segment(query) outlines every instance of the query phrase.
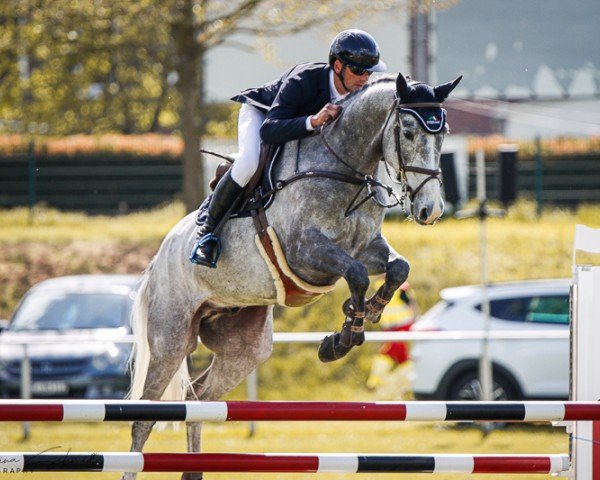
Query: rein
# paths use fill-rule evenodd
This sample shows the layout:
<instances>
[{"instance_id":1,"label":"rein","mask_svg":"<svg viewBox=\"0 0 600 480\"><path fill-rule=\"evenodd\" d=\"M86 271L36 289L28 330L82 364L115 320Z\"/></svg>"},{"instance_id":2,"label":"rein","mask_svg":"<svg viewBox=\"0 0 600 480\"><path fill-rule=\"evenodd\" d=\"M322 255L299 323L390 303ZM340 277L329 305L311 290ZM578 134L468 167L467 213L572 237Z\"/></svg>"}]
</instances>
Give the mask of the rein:
<instances>
[{"instance_id":1,"label":"rein","mask_svg":"<svg viewBox=\"0 0 600 480\"><path fill-rule=\"evenodd\" d=\"M362 186L353 198L346 209L344 214L346 218L363 205L367 201L372 198L378 205L384 208L390 208L401 203L401 200L391 187L376 180L370 175L366 175L362 178L336 172L316 170L297 173L283 180L276 181L274 188L265 192L253 199L253 202L247 205L246 209L251 210L257 200L261 201L268 198L292 183L302 179L315 178L326 178L342 182ZM383 205L377 198L373 187L384 188L388 194L396 199L396 203L389 205ZM357 203L356 202L361 193L366 188L368 192L367 196Z\"/></svg>"},{"instance_id":2,"label":"rein","mask_svg":"<svg viewBox=\"0 0 600 480\"><path fill-rule=\"evenodd\" d=\"M359 208L367 201L371 199L382 208L391 208L399 205L403 206L403 197L398 196L391 186L382 183L374 179L372 175L362 173L344 160L333 148L328 142L325 136L324 131L325 127L332 124L340 118L341 114L332 122L328 122L321 127L320 133L320 137L323 144L334 157L334 158L347 167L361 178L344 175L349 179L345 182L361 185L361 188L352 199L345 211L345 216L348 216ZM373 189L374 186L384 189L390 197L394 198L393 203L383 203L377 197L376 193ZM368 193L359 203L354 204L365 188L367 189ZM384 127L384 130L391 114L391 111L387 117Z\"/></svg>"}]
</instances>

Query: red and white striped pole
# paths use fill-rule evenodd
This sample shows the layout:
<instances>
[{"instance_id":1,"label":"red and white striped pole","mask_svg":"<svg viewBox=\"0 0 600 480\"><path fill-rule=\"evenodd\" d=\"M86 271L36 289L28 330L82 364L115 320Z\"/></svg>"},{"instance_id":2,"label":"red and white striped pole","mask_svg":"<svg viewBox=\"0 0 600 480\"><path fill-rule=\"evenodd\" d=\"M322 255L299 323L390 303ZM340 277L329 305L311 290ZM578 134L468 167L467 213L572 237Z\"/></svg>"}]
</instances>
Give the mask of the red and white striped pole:
<instances>
[{"instance_id":1,"label":"red and white striped pole","mask_svg":"<svg viewBox=\"0 0 600 480\"><path fill-rule=\"evenodd\" d=\"M549 474L565 472L569 469L569 455L467 455L463 454L429 455L357 454L273 454L173 453L105 453L45 452L40 454L26 453L0 453L0 473L14 473L44 471L131 472L268 472L290 473L294 472L317 473L455 473L471 474L475 473Z\"/></svg>"},{"instance_id":2,"label":"red and white striped pole","mask_svg":"<svg viewBox=\"0 0 600 480\"><path fill-rule=\"evenodd\" d=\"M0 400L0 421L49 421L72 422L137 421L181 421L188 422L213 421L433 421L559 422L563 421L600 420L600 403L591 402L366 402L251 401L180 402L144 401L47 400L28 400L22 401Z\"/></svg>"}]
</instances>

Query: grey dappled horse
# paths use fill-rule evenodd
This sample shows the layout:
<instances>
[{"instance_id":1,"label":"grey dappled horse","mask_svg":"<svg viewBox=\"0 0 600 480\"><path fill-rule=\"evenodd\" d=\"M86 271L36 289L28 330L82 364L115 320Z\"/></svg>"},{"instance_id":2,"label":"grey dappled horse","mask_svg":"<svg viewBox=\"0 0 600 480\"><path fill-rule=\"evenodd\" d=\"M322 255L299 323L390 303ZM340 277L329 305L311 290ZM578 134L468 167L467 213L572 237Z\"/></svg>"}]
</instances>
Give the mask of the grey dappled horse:
<instances>
[{"instance_id":1,"label":"grey dappled horse","mask_svg":"<svg viewBox=\"0 0 600 480\"><path fill-rule=\"evenodd\" d=\"M335 172L339 178L323 176L293 182L278 192L266 215L277 235L289 267L301 280L316 287L333 286L342 276L349 285L351 297L343 306L346 317L341 331L325 338L318 354L323 361L331 361L341 357L364 340L363 320L377 321L385 305L408 276L408 262L390 247L381 233L384 211L379 202L368 201L355 209L358 184L339 180L343 177L359 178L379 198L387 191L376 180L380 160L384 160L391 175L403 186L401 190L410 197L413 219L420 224L433 224L443 213L439 159L446 128L441 104L461 79L434 88L415 82L410 83L401 75L374 81L341 101L342 114L319 134L286 144L274 171L276 179L287 179L299 171ZM272 349L272 308L278 301L278 292L271 272L255 243L255 230L251 218L231 219L222 232L224 246L217 270L200 267L187 260L195 238L195 214L190 214L180 221L168 234L146 272L136 299L132 316L134 331L140 341L136 344L131 396L148 400L183 399L217 400L235 387L252 371L270 356ZM197 347L199 336L203 344L214 353L211 365L197 379L190 381L186 359ZM155 422L137 422L132 427L132 451L141 451ZM200 423L188 424L188 452L200 451ZM385 274L385 283L369 300L365 299L370 275ZM199 479L202 473L186 473L182 478ZM442 115L423 117L423 111ZM429 128L428 119L432 119L437 130ZM129 473L122 478L134 478L135 474Z\"/></svg>"}]
</instances>

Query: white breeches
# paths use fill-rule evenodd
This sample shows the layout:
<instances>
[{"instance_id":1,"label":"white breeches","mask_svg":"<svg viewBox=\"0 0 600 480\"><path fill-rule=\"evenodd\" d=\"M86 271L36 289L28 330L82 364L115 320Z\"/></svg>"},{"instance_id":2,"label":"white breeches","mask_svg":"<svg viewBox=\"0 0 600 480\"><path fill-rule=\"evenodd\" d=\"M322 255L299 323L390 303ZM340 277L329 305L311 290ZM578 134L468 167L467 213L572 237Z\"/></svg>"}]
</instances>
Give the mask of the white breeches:
<instances>
[{"instance_id":1,"label":"white breeches","mask_svg":"<svg viewBox=\"0 0 600 480\"><path fill-rule=\"evenodd\" d=\"M235 161L231 169L231 175L234 181L242 187L246 186L258 168L260 151L260 129L265 119L266 115L256 108L248 104L244 103L240 108L238 120L238 152L234 155Z\"/></svg>"}]
</instances>

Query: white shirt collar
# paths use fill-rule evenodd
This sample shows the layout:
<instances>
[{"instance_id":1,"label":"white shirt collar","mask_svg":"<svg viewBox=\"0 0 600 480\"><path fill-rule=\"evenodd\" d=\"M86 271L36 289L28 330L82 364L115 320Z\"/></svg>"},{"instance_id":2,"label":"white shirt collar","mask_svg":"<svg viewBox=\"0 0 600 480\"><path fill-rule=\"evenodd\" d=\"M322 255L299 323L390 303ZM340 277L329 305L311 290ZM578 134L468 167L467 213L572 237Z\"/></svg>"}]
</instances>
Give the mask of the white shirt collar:
<instances>
[{"instance_id":1,"label":"white shirt collar","mask_svg":"<svg viewBox=\"0 0 600 480\"><path fill-rule=\"evenodd\" d=\"M334 74L333 67L330 71L329 79L330 93L330 97L332 102L335 102L345 97L347 95L345 94L340 94L337 90L334 83Z\"/></svg>"}]
</instances>

